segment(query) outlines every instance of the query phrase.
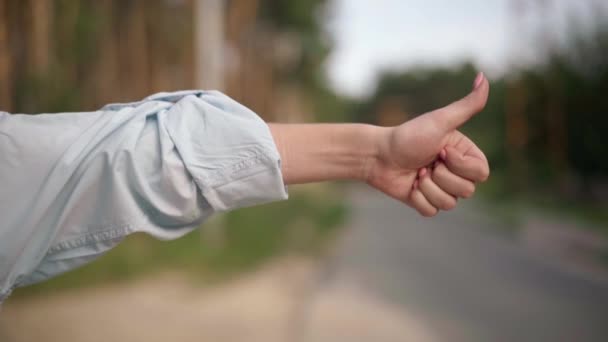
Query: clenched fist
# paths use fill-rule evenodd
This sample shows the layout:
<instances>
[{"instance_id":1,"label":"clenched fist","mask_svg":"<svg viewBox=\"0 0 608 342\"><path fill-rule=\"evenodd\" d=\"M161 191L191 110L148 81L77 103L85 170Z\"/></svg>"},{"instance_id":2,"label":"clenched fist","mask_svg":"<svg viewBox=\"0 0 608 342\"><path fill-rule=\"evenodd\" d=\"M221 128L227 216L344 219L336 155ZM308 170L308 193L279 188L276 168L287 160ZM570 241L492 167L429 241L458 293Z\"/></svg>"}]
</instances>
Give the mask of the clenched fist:
<instances>
[{"instance_id":1,"label":"clenched fist","mask_svg":"<svg viewBox=\"0 0 608 342\"><path fill-rule=\"evenodd\" d=\"M481 72L475 80L472 93L462 99L447 106L419 116L398 126L384 129L379 140L380 146L378 156L368 167L367 183L394 198L401 200L416 209L424 216L434 216L439 209L446 210L454 208L458 197L470 197L475 189L475 182L485 181L489 174L488 162L482 151L468 138L456 129L485 107L490 86Z\"/></svg>"}]
</instances>

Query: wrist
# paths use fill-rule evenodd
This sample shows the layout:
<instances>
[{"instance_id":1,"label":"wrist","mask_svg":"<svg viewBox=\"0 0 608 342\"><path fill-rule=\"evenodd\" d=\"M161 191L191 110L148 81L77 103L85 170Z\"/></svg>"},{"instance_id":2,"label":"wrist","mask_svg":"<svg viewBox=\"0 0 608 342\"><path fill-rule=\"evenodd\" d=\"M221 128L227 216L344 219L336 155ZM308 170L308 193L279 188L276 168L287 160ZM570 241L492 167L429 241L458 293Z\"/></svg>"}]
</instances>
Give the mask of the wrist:
<instances>
[{"instance_id":1,"label":"wrist","mask_svg":"<svg viewBox=\"0 0 608 342\"><path fill-rule=\"evenodd\" d=\"M373 172L375 166L382 162L382 157L387 155L388 148L390 137L395 127L388 127L368 125L367 126L368 145L373 147L372 152L364 159L362 169L363 171L358 179L369 184L370 177L371 179Z\"/></svg>"},{"instance_id":2,"label":"wrist","mask_svg":"<svg viewBox=\"0 0 608 342\"><path fill-rule=\"evenodd\" d=\"M361 130L359 144L364 144L367 148L360 149L360 151L368 151L362 156L360 168L361 172L357 175L356 179L363 182L368 182L371 176L374 166L378 164L388 143L391 127L384 127L372 125L362 125Z\"/></svg>"},{"instance_id":3,"label":"wrist","mask_svg":"<svg viewBox=\"0 0 608 342\"><path fill-rule=\"evenodd\" d=\"M369 177L370 170L379 158L383 143L386 139L385 128L364 124L269 124L271 132L274 138L282 160L281 167L285 184L293 184L332 180L347 179L366 181Z\"/></svg>"},{"instance_id":4,"label":"wrist","mask_svg":"<svg viewBox=\"0 0 608 342\"><path fill-rule=\"evenodd\" d=\"M319 124L315 127L324 133L326 139L319 139L325 142L321 152L316 160L321 161L320 165L323 165L327 172L323 180L332 180L347 179L359 181L367 181L370 170L378 159L380 154L384 132L382 127L367 124L351 123L345 124Z\"/></svg>"}]
</instances>

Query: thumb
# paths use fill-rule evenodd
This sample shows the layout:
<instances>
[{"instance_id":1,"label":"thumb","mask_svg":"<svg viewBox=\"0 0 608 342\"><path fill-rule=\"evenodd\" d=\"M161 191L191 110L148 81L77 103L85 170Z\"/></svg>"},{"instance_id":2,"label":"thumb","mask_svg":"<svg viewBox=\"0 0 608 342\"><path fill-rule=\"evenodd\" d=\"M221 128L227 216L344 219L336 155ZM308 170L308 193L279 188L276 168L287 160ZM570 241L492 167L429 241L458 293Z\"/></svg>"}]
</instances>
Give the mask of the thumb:
<instances>
[{"instance_id":1,"label":"thumb","mask_svg":"<svg viewBox=\"0 0 608 342\"><path fill-rule=\"evenodd\" d=\"M430 113L433 117L439 127L443 127L447 131L453 131L465 123L474 115L482 110L486 104L489 92L489 84L483 73L480 72L475 79L472 92L465 97L459 100L454 102L447 106L436 110Z\"/></svg>"}]
</instances>

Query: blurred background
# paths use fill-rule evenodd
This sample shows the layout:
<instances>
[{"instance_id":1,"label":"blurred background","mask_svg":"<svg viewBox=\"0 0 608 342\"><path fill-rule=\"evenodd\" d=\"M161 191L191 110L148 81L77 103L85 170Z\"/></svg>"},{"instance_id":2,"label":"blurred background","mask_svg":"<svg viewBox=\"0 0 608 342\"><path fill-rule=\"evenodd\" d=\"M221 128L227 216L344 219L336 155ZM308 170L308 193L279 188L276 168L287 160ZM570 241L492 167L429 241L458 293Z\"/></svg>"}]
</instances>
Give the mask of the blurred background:
<instances>
[{"instance_id":1,"label":"blurred background","mask_svg":"<svg viewBox=\"0 0 608 342\"><path fill-rule=\"evenodd\" d=\"M608 2L601 0L472 0L467 2L398 0L0 0L0 110L15 113L33 113L96 110L107 103L137 100L156 92L195 88L218 89L253 109L268 122L362 122L393 126L466 95L478 70L484 71L492 85L487 108L463 128L487 154L493 173L473 200L461 201L458 209L429 220L363 186L349 183L291 186L289 201L217 215L195 232L177 241L159 242L145 236L134 235L94 263L42 284L17 290L0 313L0 341L340 341L608 341L608 156Z\"/></svg>"}]
</instances>

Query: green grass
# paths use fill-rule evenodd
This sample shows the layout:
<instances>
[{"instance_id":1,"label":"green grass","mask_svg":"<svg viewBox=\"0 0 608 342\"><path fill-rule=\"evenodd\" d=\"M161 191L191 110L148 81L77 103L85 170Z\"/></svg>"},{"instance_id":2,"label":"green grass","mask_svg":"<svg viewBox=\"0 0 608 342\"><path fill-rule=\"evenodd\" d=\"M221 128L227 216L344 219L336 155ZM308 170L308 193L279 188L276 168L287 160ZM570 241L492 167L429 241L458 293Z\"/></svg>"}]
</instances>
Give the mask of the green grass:
<instances>
[{"instance_id":1,"label":"green grass","mask_svg":"<svg viewBox=\"0 0 608 342\"><path fill-rule=\"evenodd\" d=\"M296 253L313 254L321 251L346 218L347 209L338 197L316 194L292 192L289 200L251 208L242 209L220 215L203 224L202 228L174 241L160 241L144 234L135 234L129 237L118 246L94 262L85 266L42 283L16 290L15 297L46 293L111 282L126 281L147 274L164 270L175 270L184 271L205 281L218 281L256 267L265 261L275 256L286 253Z\"/></svg>"}]
</instances>

